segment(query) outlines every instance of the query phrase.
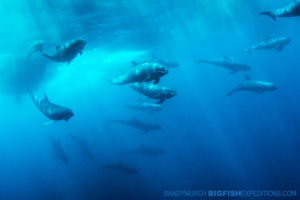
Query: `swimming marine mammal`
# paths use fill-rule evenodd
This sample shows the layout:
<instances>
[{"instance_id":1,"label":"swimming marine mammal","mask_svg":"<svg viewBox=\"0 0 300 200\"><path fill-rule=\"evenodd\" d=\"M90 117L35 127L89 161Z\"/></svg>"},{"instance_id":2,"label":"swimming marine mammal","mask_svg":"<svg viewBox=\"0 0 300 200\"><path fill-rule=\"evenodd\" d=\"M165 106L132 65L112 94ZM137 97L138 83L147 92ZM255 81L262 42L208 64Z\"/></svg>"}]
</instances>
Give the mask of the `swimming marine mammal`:
<instances>
[{"instance_id":1,"label":"swimming marine mammal","mask_svg":"<svg viewBox=\"0 0 300 200\"><path fill-rule=\"evenodd\" d=\"M198 61L198 64L205 63L205 64L209 64L221 67L228 69L233 73L240 71L245 71L250 70L250 67L248 65L240 63L233 58L231 57L224 56L223 58L215 60L208 60L202 59Z\"/></svg>"},{"instance_id":2,"label":"swimming marine mammal","mask_svg":"<svg viewBox=\"0 0 300 200\"><path fill-rule=\"evenodd\" d=\"M235 88L228 93L227 96L230 96L235 93L241 91L249 91L257 93L263 93L267 91L273 91L277 89L277 88L273 83L264 81L256 80L252 80L249 76L245 74L245 80L242 82Z\"/></svg>"},{"instance_id":3,"label":"swimming marine mammal","mask_svg":"<svg viewBox=\"0 0 300 200\"><path fill-rule=\"evenodd\" d=\"M45 124L50 124L60 120L63 120L68 121L72 116L73 118L74 114L71 109L61 106L54 104L49 101L47 96L45 92L44 95L44 97L40 99L38 97L34 96L32 92L29 89L28 92L35 106L47 117L53 121L51 121Z\"/></svg>"},{"instance_id":4,"label":"swimming marine mammal","mask_svg":"<svg viewBox=\"0 0 300 200\"><path fill-rule=\"evenodd\" d=\"M291 17L300 16L300 0L295 0L288 5L282 8L277 9L272 11L268 11L259 13L261 15L266 15L270 17L271 17L275 22L277 17Z\"/></svg>"},{"instance_id":5,"label":"swimming marine mammal","mask_svg":"<svg viewBox=\"0 0 300 200\"><path fill-rule=\"evenodd\" d=\"M155 62L160 64L168 68L176 68L180 66L178 62L168 60L159 58L153 54L151 54L151 59L150 59L147 61L142 61L138 62L132 61L138 64L140 64L148 62Z\"/></svg>"},{"instance_id":6,"label":"swimming marine mammal","mask_svg":"<svg viewBox=\"0 0 300 200\"><path fill-rule=\"evenodd\" d=\"M85 46L87 42L85 40L81 39L75 39L68 42L61 46L57 45L56 47L56 51L53 55L49 55L45 53L44 53L41 55L53 61L58 62L65 62L69 65L74 58L79 54L81 55Z\"/></svg>"},{"instance_id":7,"label":"swimming marine mammal","mask_svg":"<svg viewBox=\"0 0 300 200\"><path fill-rule=\"evenodd\" d=\"M141 82L145 82L154 81L154 84L157 84L160 80L160 78L168 73L168 69L158 63L154 62L148 62L139 64L134 62L132 63L133 67L129 71L118 77L108 82L114 83L112 84L122 85L130 83Z\"/></svg>"},{"instance_id":8,"label":"swimming marine mammal","mask_svg":"<svg viewBox=\"0 0 300 200\"><path fill-rule=\"evenodd\" d=\"M79 137L72 134L69 134L69 135L77 144L79 148L82 153L83 154L88 157L92 159L94 159L95 158L92 152L90 151L86 142L84 139L80 138Z\"/></svg>"},{"instance_id":9,"label":"swimming marine mammal","mask_svg":"<svg viewBox=\"0 0 300 200\"><path fill-rule=\"evenodd\" d=\"M173 88L162 86L152 84L148 83L134 83L129 86L138 92L149 98L155 99L159 99L160 100L156 103L159 104L163 103L166 99L174 97L176 94L176 90Z\"/></svg>"},{"instance_id":10,"label":"swimming marine mammal","mask_svg":"<svg viewBox=\"0 0 300 200\"><path fill-rule=\"evenodd\" d=\"M126 105L125 107L136 110L144 111L148 111L151 115L154 112L160 111L162 110L162 106L160 104L150 103L138 103L140 104L130 105Z\"/></svg>"},{"instance_id":11,"label":"swimming marine mammal","mask_svg":"<svg viewBox=\"0 0 300 200\"><path fill-rule=\"evenodd\" d=\"M112 123L122 124L133 128L135 128L143 131L143 134L150 132L148 131L153 131L161 129L161 126L157 124L153 123L146 122L135 119L137 118L133 118L130 120L110 120L107 122Z\"/></svg>"},{"instance_id":12,"label":"swimming marine mammal","mask_svg":"<svg viewBox=\"0 0 300 200\"><path fill-rule=\"evenodd\" d=\"M287 37L278 37L276 38L267 38L266 40L262 41L257 44L251 46L250 48L244 50L248 53L251 54L253 50L277 50L277 52L279 52L287 45L291 42L291 38Z\"/></svg>"},{"instance_id":13,"label":"swimming marine mammal","mask_svg":"<svg viewBox=\"0 0 300 200\"><path fill-rule=\"evenodd\" d=\"M51 142L52 147L55 154L55 158L67 164L69 164L69 159L62 147L60 142L52 137L50 136L48 136Z\"/></svg>"},{"instance_id":14,"label":"swimming marine mammal","mask_svg":"<svg viewBox=\"0 0 300 200\"><path fill-rule=\"evenodd\" d=\"M159 156L165 154L165 151L162 149L148 147L144 145L141 145L139 148L134 150L123 153L121 154L126 155L141 155L153 157Z\"/></svg>"},{"instance_id":15,"label":"swimming marine mammal","mask_svg":"<svg viewBox=\"0 0 300 200\"><path fill-rule=\"evenodd\" d=\"M118 171L127 175L134 174L139 174L139 172L136 168L125 164L121 162L118 162L116 163L104 165L100 168L105 169L109 169L113 170Z\"/></svg>"}]
</instances>

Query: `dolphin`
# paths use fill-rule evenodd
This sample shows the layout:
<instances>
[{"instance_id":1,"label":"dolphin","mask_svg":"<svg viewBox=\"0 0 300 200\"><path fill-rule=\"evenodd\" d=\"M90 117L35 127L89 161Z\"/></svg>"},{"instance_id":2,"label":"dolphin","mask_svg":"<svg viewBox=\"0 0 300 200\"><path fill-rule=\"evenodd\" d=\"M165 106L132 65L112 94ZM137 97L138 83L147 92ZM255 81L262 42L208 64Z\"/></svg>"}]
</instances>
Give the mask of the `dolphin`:
<instances>
[{"instance_id":1,"label":"dolphin","mask_svg":"<svg viewBox=\"0 0 300 200\"><path fill-rule=\"evenodd\" d=\"M86 156L92 159L94 159L95 158L93 154L89 149L87 144L86 141L72 134L68 135L75 141L79 148L82 153Z\"/></svg>"},{"instance_id":2,"label":"dolphin","mask_svg":"<svg viewBox=\"0 0 300 200\"><path fill-rule=\"evenodd\" d=\"M47 96L45 92L44 95L45 96L41 99L33 95L33 94L29 89L28 92L33 102L40 111L47 117L52 121L49 122L45 124L47 125L53 123L57 121L62 120L68 121L70 118L74 116L74 114L71 109L61 106L54 104L49 101Z\"/></svg>"},{"instance_id":3,"label":"dolphin","mask_svg":"<svg viewBox=\"0 0 300 200\"><path fill-rule=\"evenodd\" d=\"M249 91L254 92L260 94L258 93L263 93L267 91L273 91L277 89L277 88L273 83L269 82L262 81L256 80L252 80L249 76L245 74L245 80L241 83L235 88L228 93L227 96L230 96L235 93L241 91Z\"/></svg>"},{"instance_id":4,"label":"dolphin","mask_svg":"<svg viewBox=\"0 0 300 200\"><path fill-rule=\"evenodd\" d=\"M56 51L53 55L49 55L45 53L44 53L41 55L53 61L58 62L65 62L69 65L74 58L79 54L82 55L83 50L87 42L85 40L81 39L75 39L68 42L62 46L57 45L56 47Z\"/></svg>"},{"instance_id":5,"label":"dolphin","mask_svg":"<svg viewBox=\"0 0 300 200\"><path fill-rule=\"evenodd\" d=\"M156 85L148 83L133 83L132 85L131 83L131 88L132 88L138 92L149 98L155 99L159 99L160 100L156 103L158 104L162 104L166 99L174 97L176 95L176 91L175 89L163 86Z\"/></svg>"},{"instance_id":6,"label":"dolphin","mask_svg":"<svg viewBox=\"0 0 300 200\"><path fill-rule=\"evenodd\" d=\"M110 82L117 85L122 85L130 83L141 82L145 82L154 81L154 84L157 84L160 80L160 78L168 73L168 69L158 63L154 62L150 62L142 63L140 64L133 61L132 63L133 67L129 71L118 77L113 79L114 80L108 81Z\"/></svg>"},{"instance_id":7,"label":"dolphin","mask_svg":"<svg viewBox=\"0 0 300 200\"><path fill-rule=\"evenodd\" d=\"M100 168L105 169L109 169L113 170L118 171L127 175L135 174L139 174L139 172L136 168L125 164L121 162L118 162L116 163L104 165Z\"/></svg>"},{"instance_id":8,"label":"dolphin","mask_svg":"<svg viewBox=\"0 0 300 200\"><path fill-rule=\"evenodd\" d=\"M110 120L107 122L112 123L122 124L124 125L138 129L143 131L143 134L145 134L149 132L149 131L153 131L161 129L161 126L157 124L153 123L144 122L136 119L137 118L133 118L130 120Z\"/></svg>"},{"instance_id":9,"label":"dolphin","mask_svg":"<svg viewBox=\"0 0 300 200\"><path fill-rule=\"evenodd\" d=\"M126 155L141 155L145 156L154 157L159 156L165 154L165 151L162 149L158 149L145 146L146 145L141 145L140 148L130 151L123 153L121 154Z\"/></svg>"},{"instance_id":10,"label":"dolphin","mask_svg":"<svg viewBox=\"0 0 300 200\"><path fill-rule=\"evenodd\" d=\"M287 45L291 42L291 38L287 37L278 37L276 38L267 38L266 40L262 41L257 44L251 46L250 48L244 50L248 53L251 54L253 50L277 50L277 52L279 52Z\"/></svg>"},{"instance_id":11,"label":"dolphin","mask_svg":"<svg viewBox=\"0 0 300 200\"><path fill-rule=\"evenodd\" d=\"M288 5L282 8L276 9L272 11L268 11L259 13L259 15L266 15L270 17L271 17L275 22L277 17L291 17L300 16L300 0L295 0Z\"/></svg>"},{"instance_id":12,"label":"dolphin","mask_svg":"<svg viewBox=\"0 0 300 200\"><path fill-rule=\"evenodd\" d=\"M60 142L52 137L50 135L49 138L51 142L51 144L55 154L55 157L59 160L67 164L69 164L69 159L62 147Z\"/></svg>"},{"instance_id":13,"label":"dolphin","mask_svg":"<svg viewBox=\"0 0 300 200\"><path fill-rule=\"evenodd\" d=\"M160 111L162 110L162 106L160 104L150 103L138 103L140 104L130 105L126 105L125 107L136 110L144 111L148 111L151 115L154 112Z\"/></svg>"},{"instance_id":14,"label":"dolphin","mask_svg":"<svg viewBox=\"0 0 300 200\"><path fill-rule=\"evenodd\" d=\"M248 65L240 63L233 58L231 57L224 56L223 58L215 60L208 60L202 59L198 61L198 65L199 64L203 63L217 66L225 68L231 71L231 73L235 73L239 71L246 71L250 70L250 67Z\"/></svg>"}]
</instances>

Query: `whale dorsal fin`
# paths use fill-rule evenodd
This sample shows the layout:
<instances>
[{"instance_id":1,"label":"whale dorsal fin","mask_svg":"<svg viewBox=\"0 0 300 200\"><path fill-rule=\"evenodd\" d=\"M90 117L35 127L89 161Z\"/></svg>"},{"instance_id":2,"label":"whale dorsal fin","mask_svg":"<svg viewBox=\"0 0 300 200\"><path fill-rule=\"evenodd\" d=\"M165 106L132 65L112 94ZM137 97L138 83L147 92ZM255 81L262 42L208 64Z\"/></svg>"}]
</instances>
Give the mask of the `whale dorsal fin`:
<instances>
[{"instance_id":1,"label":"whale dorsal fin","mask_svg":"<svg viewBox=\"0 0 300 200\"><path fill-rule=\"evenodd\" d=\"M45 92L44 93L44 100L48 102L49 102L49 100Z\"/></svg>"},{"instance_id":2,"label":"whale dorsal fin","mask_svg":"<svg viewBox=\"0 0 300 200\"><path fill-rule=\"evenodd\" d=\"M61 48L61 46L59 45L55 45L56 47L56 51L59 51Z\"/></svg>"},{"instance_id":3,"label":"whale dorsal fin","mask_svg":"<svg viewBox=\"0 0 300 200\"><path fill-rule=\"evenodd\" d=\"M136 67L138 64L136 61L131 61L133 67Z\"/></svg>"},{"instance_id":4,"label":"whale dorsal fin","mask_svg":"<svg viewBox=\"0 0 300 200\"><path fill-rule=\"evenodd\" d=\"M151 56L151 61L155 61L158 60L158 59L156 55L152 53Z\"/></svg>"},{"instance_id":5,"label":"whale dorsal fin","mask_svg":"<svg viewBox=\"0 0 300 200\"><path fill-rule=\"evenodd\" d=\"M225 55L223 55L223 58L222 58L224 62L233 62L234 60L235 59L231 56Z\"/></svg>"},{"instance_id":6,"label":"whale dorsal fin","mask_svg":"<svg viewBox=\"0 0 300 200\"><path fill-rule=\"evenodd\" d=\"M244 74L245 79L247 80L251 80L251 77L246 74Z\"/></svg>"},{"instance_id":7,"label":"whale dorsal fin","mask_svg":"<svg viewBox=\"0 0 300 200\"><path fill-rule=\"evenodd\" d=\"M132 121L137 122L135 121L139 121L134 117L132 117Z\"/></svg>"}]
</instances>

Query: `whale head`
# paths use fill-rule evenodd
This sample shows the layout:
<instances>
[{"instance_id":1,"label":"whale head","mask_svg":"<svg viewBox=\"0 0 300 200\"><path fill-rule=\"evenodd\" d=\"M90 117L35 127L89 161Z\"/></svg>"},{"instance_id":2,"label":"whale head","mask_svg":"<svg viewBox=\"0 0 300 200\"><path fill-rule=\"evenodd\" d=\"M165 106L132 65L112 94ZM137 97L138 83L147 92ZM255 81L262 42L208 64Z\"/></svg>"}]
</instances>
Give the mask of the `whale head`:
<instances>
[{"instance_id":1,"label":"whale head","mask_svg":"<svg viewBox=\"0 0 300 200\"><path fill-rule=\"evenodd\" d=\"M165 75L168 74L168 70L167 67L166 67L162 65L159 64L155 66L155 71L160 77Z\"/></svg>"},{"instance_id":2,"label":"whale head","mask_svg":"<svg viewBox=\"0 0 300 200\"><path fill-rule=\"evenodd\" d=\"M171 98L175 96L176 96L176 90L172 88L164 88L163 91L164 96L167 98Z\"/></svg>"},{"instance_id":3,"label":"whale head","mask_svg":"<svg viewBox=\"0 0 300 200\"><path fill-rule=\"evenodd\" d=\"M63 108L61 109L55 114L57 118L67 121L74 116L74 114L72 110L68 108Z\"/></svg>"},{"instance_id":4,"label":"whale head","mask_svg":"<svg viewBox=\"0 0 300 200\"><path fill-rule=\"evenodd\" d=\"M67 109L64 114L64 120L68 121L70 118L74 116L74 114L71 109Z\"/></svg>"},{"instance_id":5,"label":"whale head","mask_svg":"<svg viewBox=\"0 0 300 200\"><path fill-rule=\"evenodd\" d=\"M281 42L284 46L285 45L289 44L292 40L291 38L287 37L283 37L281 38Z\"/></svg>"},{"instance_id":6,"label":"whale head","mask_svg":"<svg viewBox=\"0 0 300 200\"><path fill-rule=\"evenodd\" d=\"M276 85L274 83L270 82L262 82L262 86L264 87L266 91L274 91L278 89Z\"/></svg>"},{"instance_id":7,"label":"whale head","mask_svg":"<svg viewBox=\"0 0 300 200\"><path fill-rule=\"evenodd\" d=\"M273 91L278 89L276 85L272 83L270 83L269 88L270 91Z\"/></svg>"},{"instance_id":8,"label":"whale head","mask_svg":"<svg viewBox=\"0 0 300 200\"><path fill-rule=\"evenodd\" d=\"M87 41L82 39L76 39L72 41L70 45L71 47L72 45L72 48L77 50L79 52L83 50L87 43Z\"/></svg>"}]
</instances>

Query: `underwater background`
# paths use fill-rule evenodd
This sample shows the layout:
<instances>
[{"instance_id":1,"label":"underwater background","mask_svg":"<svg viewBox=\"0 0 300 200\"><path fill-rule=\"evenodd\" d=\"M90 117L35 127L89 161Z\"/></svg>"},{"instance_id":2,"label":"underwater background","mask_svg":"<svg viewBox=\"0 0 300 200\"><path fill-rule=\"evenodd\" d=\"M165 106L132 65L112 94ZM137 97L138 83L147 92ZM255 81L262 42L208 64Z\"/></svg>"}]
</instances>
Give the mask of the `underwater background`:
<instances>
[{"instance_id":1,"label":"underwater background","mask_svg":"<svg viewBox=\"0 0 300 200\"><path fill-rule=\"evenodd\" d=\"M175 0L35 0L1 0L0 5L0 193L0 199L44 200L65 199L144 199L173 199L164 195L165 190L219 190L223 189L250 190L298 190L300 183L300 136L300 103L300 63L299 59L300 39L299 17L275 21L257 14L267 8L277 8L290 3L290 0ZM179 63L179 67L169 69L169 73L158 84L176 88L177 95L162 104L163 110L151 114L127 108L123 106L143 101L156 102L142 96L126 85L118 86L105 81L103 77L115 77L132 68L131 61L143 61L151 59L151 55ZM230 96L225 96L232 88L244 80L244 72L231 73L223 68L197 64L198 59L214 59L229 55L252 67L247 73L251 77L275 83L279 90L262 94L243 92ZM70 64L52 62L37 53L27 58L32 42L38 40L45 41L47 51L54 52L56 44L62 44L76 38L84 38L87 42L82 55L78 55ZM43 124L49 120L35 107L26 91L28 88L41 96L45 90L50 101L71 108L75 115L68 121L61 121L48 125ZM292 37L292 42L281 51L258 51L249 56L244 49L266 38L282 36ZM161 125L161 129L144 134L139 130L119 124L107 123L112 119L125 120L136 119ZM123 154L144 145L164 151L160 156L129 155ZM137 169L139 173L129 174L100 167L108 164L122 162ZM89 153L82 150L72 135L85 143ZM57 142L62 149L65 159L58 159Z\"/></svg>"}]
</instances>

